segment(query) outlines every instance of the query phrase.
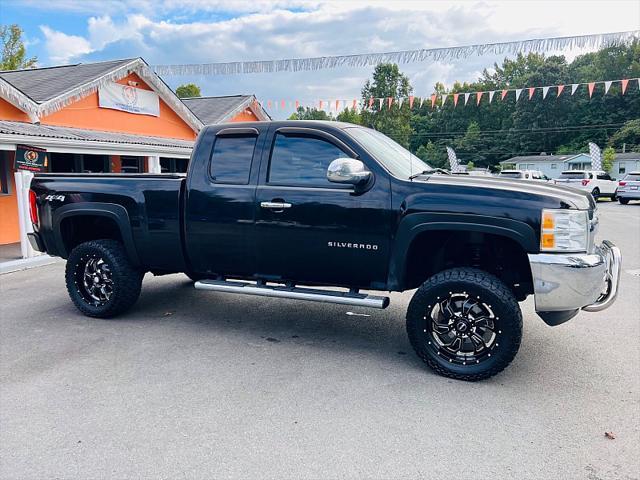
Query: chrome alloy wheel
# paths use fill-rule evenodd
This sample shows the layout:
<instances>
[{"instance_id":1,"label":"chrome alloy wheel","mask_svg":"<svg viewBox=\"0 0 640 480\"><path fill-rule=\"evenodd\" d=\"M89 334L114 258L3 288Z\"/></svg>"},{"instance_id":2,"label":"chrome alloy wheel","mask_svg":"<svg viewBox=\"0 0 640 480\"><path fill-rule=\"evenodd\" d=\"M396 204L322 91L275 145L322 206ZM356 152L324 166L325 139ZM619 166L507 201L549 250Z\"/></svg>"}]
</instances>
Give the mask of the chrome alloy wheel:
<instances>
[{"instance_id":1,"label":"chrome alloy wheel","mask_svg":"<svg viewBox=\"0 0 640 480\"><path fill-rule=\"evenodd\" d=\"M497 329L496 321L500 319L494 314L491 305L481 301L480 297L474 297L466 292L450 292L446 298L438 298L438 302L434 306L429 306L425 320L427 320L425 332L429 338L428 346L436 350L437 354L450 362L465 365L477 364L491 357L491 352L499 346L498 337L502 332Z\"/></svg>"},{"instance_id":2,"label":"chrome alloy wheel","mask_svg":"<svg viewBox=\"0 0 640 480\"><path fill-rule=\"evenodd\" d=\"M110 299L113 292L113 286L112 273L110 268L103 258L94 256L83 257L80 262L76 265L75 274L75 283L78 290L86 302L95 306L101 306L106 304Z\"/></svg>"}]
</instances>

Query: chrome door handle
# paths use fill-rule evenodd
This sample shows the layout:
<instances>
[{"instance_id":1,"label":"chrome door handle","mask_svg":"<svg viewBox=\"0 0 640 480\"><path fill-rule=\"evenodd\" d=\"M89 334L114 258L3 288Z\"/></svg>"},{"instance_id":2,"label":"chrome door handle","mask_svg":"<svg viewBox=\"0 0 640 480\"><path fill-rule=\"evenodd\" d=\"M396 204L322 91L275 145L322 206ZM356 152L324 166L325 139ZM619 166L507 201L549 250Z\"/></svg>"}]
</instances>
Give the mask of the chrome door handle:
<instances>
[{"instance_id":1,"label":"chrome door handle","mask_svg":"<svg viewBox=\"0 0 640 480\"><path fill-rule=\"evenodd\" d=\"M260 205L263 208L272 209L276 209L280 210L290 208L292 207L292 204L283 202L261 202Z\"/></svg>"}]
</instances>

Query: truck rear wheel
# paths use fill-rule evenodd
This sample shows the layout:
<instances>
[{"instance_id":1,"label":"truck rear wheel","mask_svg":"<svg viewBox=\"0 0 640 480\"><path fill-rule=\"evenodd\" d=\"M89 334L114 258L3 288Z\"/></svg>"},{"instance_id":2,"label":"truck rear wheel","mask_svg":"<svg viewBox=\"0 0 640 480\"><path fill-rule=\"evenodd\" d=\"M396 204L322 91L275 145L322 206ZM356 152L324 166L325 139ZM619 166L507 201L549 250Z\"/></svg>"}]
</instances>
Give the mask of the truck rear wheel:
<instances>
[{"instance_id":1,"label":"truck rear wheel","mask_svg":"<svg viewBox=\"0 0 640 480\"><path fill-rule=\"evenodd\" d=\"M410 341L417 354L435 372L446 377L470 381L475 381L492 377L508 366L518 352L522 336L522 315L515 297L510 289L497 277L476 268L455 268L438 273L429 279L416 291L407 311L407 330Z\"/></svg>"},{"instance_id":2,"label":"truck rear wheel","mask_svg":"<svg viewBox=\"0 0 640 480\"><path fill-rule=\"evenodd\" d=\"M73 249L67 261L65 273L67 290L74 304L83 314L91 317L106 318L115 316L129 309L137 300L140 294L142 279L145 273L132 266L121 243L114 240L95 240L80 244Z\"/></svg>"}]
</instances>

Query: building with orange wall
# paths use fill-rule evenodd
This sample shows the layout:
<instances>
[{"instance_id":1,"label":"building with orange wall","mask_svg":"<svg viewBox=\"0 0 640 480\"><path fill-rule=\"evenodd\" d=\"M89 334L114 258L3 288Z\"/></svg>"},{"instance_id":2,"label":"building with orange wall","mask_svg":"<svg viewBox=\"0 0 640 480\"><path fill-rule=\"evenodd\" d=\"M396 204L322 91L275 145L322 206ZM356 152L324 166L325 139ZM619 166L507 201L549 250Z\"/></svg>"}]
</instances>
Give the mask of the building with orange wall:
<instances>
[{"instance_id":1,"label":"building with orange wall","mask_svg":"<svg viewBox=\"0 0 640 480\"><path fill-rule=\"evenodd\" d=\"M12 71L0 71L0 245L18 242L20 238L14 173L17 167L16 150L24 151L25 146L47 151L47 162L41 170L52 172L96 173L105 172L142 173L185 172L195 137L204 124L270 119L252 95L180 100L141 58Z\"/></svg>"}]
</instances>

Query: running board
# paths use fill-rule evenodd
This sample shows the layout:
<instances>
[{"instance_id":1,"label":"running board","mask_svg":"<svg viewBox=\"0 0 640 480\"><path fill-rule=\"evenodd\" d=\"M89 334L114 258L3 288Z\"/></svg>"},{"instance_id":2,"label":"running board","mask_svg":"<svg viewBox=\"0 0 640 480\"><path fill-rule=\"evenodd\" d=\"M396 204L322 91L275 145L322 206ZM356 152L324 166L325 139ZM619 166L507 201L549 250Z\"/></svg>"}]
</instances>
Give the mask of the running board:
<instances>
[{"instance_id":1,"label":"running board","mask_svg":"<svg viewBox=\"0 0 640 480\"><path fill-rule=\"evenodd\" d=\"M261 284L246 283L234 281L208 280L204 280L195 282L196 289L261 296L285 298L365 307L383 309L389 305L389 297L374 296L351 292L343 292L306 288L282 286L272 286Z\"/></svg>"}]
</instances>

